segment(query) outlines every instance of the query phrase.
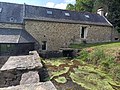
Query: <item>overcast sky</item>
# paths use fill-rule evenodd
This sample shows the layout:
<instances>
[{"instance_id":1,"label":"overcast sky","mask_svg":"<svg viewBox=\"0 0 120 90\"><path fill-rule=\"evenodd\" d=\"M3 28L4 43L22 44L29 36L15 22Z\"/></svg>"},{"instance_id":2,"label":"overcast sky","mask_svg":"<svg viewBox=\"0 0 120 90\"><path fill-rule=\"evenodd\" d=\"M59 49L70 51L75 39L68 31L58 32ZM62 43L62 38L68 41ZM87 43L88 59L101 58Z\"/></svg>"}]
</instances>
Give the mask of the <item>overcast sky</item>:
<instances>
[{"instance_id":1,"label":"overcast sky","mask_svg":"<svg viewBox=\"0 0 120 90\"><path fill-rule=\"evenodd\" d=\"M43 6L53 8L65 9L67 4L70 3L74 4L75 2L75 0L0 0L0 2L8 2L15 3L24 4L25 3L31 5Z\"/></svg>"}]
</instances>

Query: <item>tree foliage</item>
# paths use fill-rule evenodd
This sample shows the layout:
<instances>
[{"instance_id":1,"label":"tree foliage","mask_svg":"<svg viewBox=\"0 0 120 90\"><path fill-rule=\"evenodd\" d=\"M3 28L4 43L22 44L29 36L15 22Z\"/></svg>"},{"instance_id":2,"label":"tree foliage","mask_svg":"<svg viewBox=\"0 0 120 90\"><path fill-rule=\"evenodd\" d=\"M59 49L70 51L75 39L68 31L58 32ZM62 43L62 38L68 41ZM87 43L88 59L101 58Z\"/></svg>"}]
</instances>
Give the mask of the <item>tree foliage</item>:
<instances>
[{"instance_id":1,"label":"tree foliage","mask_svg":"<svg viewBox=\"0 0 120 90\"><path fill-rule=\"evenodd\" d=\"M108 18L118 31L120 32L120 0L107 0L109 1L108 4L108 9L109 7L108 12L109 10L108 14L109 12L108 17Z\"/></svg>"},{"instance_id":2,"label":"tree foliage","mask_svg":"<svg viewBox=\"0 0 120 90\"><path fill-rule=\"evenodd\" d=\"M106 4L107 0L95 0L94 5L92 11L93 12L97 12L98 9L102 7L103 8L105 13L108 12L108 6Z\"/></svg>"},{"instance_id":3,"label":"tree foliage","mask_svg":"<svg viewBox=\"0 0 120 90\"><path fill-rule=\"evenodd\" d=\"M120 31L120 0L96 0L94 4L94 8L93 8L95 12L95 8L96 9L99 7L103 7L104 11L107 12L108 12L108 16L107 17L109 20L114 26L118 31L119 33Z\"/></svg>"},{"instance_id":4,"label":"tree foliage","mask_svg":"<svg viewBox=\"0 0 120 90\"><path fill-rule=\"evenodd\" d=\"M68 10L70 10L73 11L71 10L75 11L75 6L72 4L68 4L66 8Z\"/></svg>"},{"instance_id":5,"label":"tree foliage","mask_svg":"<svg viewBox=\"0 0 120 90\"><path fill-rule=\"evenodd\" d=\"M76 3L74 5L70 4L67 5L66 9L68 10L81 11L85 11L92 12L93 6L94 6L94 2L93 1L95 0L76 0Z\"/></svg>"}]
</instances>

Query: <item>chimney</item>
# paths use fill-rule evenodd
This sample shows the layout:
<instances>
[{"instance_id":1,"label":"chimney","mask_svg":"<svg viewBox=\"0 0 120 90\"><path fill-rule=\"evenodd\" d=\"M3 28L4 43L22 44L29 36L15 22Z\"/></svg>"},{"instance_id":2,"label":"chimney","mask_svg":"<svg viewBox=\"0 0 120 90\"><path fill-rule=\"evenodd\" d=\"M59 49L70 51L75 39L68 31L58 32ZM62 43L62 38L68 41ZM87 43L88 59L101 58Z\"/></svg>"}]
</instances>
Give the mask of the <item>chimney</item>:
<instances>
[{"instance_id":1,"label":"chimney","mask_svg":"<svg viewBox=\"0 0 120 90\"><path fill-rule=\"evenodd\" d=\"M104 16L104 11L102 7L97 10L97 14L101 15L99 16Z\"/></svg>"}]
</instances>

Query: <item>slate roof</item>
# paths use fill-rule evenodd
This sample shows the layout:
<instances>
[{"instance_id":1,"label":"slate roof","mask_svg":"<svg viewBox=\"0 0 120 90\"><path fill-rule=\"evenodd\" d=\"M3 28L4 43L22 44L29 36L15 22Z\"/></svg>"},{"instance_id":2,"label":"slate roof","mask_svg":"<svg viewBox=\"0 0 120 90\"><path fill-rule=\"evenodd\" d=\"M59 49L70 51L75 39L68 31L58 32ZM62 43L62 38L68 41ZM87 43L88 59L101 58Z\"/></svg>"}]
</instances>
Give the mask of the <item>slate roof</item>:
<instances>
[{"instance_id":1,"label":"slate roof","mask_svg":"<svg viewBox=\"0 0 120 90\"><path fill-rule=\"evenodd\" d=\"M23 5L21 4L16 4L10 3L0 2L0 10L1 8L0 17L0 22L14 23L23 23Z\"/></svg>"},{"instance_id":2,"label":"slate roof","mask_svg":"<svg viewBox=\"0 0 120 90\"><path fill-rule=\"evenodd\" d=\"M49 21L60 22L64 22L75 23L90 24L103 25L112 26L112 24L104 17L97 14L95 14L87 12L79 12L66 10L56 9L44 7L37 6L25 5L25 19L29 19L30 21L30 19L37 20ZM52 11L52 14L47 14L47 11ZM69 13L70 15L71 16L66 16L65 13Z\"/></svg>"},{"instance_id":3,"label":"slate roof","mask_svg":"<svg viewBox=\"0 0 120 90\"><path fill-rule=\"evenodd\" d=\"M23 21L24 19L29 20L36 20L49 21L60 22L77 23L88 24L103 25L112 26L108 20L104 17L97 14L95 14L87 12L78 12L66 10L56 9L44 7L28 5L19 4L7 3L0 2L0 8L2 8L2 11L0 13L0 22L8 22L19 23L23 23ZM47 14L47 11L52 11L52 14ZM69 13L70 15L71 16L66 16L65 13Z\"/></svg>"},{"instance_id":4,"label":"slate roof","mask_svg":"<svg viewBox=\"0 0 120 90\"><path fill-rule=\"evenodd\" d=\"M30 34L29 36L29 32L28 34L25 30L19 29L11 29L5 28L7 29L3 28L5 29L1 28L0 31L0 43L30 43L35 42L35 40Z\"/></svg>"}]
</instances>

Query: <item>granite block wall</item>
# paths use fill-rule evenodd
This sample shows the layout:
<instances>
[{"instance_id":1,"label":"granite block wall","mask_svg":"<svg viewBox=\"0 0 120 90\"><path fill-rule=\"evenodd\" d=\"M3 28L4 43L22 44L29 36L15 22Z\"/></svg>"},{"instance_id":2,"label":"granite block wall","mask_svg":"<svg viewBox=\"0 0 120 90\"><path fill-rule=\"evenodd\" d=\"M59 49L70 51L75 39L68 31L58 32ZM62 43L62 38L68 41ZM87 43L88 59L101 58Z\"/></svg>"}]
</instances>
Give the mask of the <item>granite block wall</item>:
<instances>
[{"instance_id":1,"label":"granite block wall","mask_svg":"<svg viewBox=\"0 0 120 90\"><path fill-rule=\"evenodd\" d=\"M87 34L86 39L85 39L87 43L105 42L110 42L112 38L111 31L112 33L113 28L108 26L104 26L88 25L78 24L64 23L50 22L38 21L30 20L26 20L25 23L25 28L27 31L29 33L37 40L39 44L39 48L41 49L42 40L43 41L47 41L47 50L50 51L54 51L58 50L63 47L68 47L68 45L75 42L80 43L81 43L83 39L80 38L80 28L83 27L87 27Z\"/></svg>"}]
</instances>

